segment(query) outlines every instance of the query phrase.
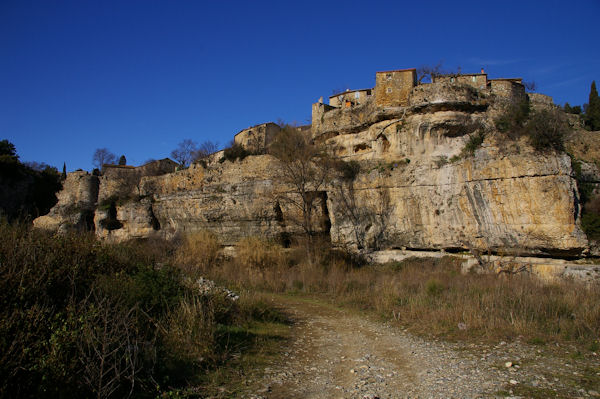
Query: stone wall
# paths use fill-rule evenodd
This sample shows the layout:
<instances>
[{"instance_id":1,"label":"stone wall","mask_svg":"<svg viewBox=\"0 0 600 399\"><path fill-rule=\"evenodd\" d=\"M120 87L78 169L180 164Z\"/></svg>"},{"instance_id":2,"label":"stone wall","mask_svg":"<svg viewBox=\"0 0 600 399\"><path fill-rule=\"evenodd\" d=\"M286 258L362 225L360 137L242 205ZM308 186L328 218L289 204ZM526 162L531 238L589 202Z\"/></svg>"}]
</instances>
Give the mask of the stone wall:
<instances>
[{"instance_id":1,"label":"stone wall","mask_svg":"<svg viewBox=\"0 0 600 399\"><path fill-rule=\"evenodd\" d=\"M234 141L235 143L242 146L247 150L253 153L260 154L264 154L268 146L275 136L281 129L277 124L270 122L268 123L260 124L243 130L234 136Z\"/></svg>"},{"instance_id":2,"label":"stone wall","mask_svg":"<svg viewBox=\"0 0 600 399\"><path fill-rule=\"evenodd\" d=\"M527 96L531 105L535 109L551 109L555 107L552 97L543 94L537 93L527 93ZM568 113L567 116L568 119Z\"/></svg>"},{"instance_id":3,"label":"stone wall","mask_svg":"<svg viewBox=\"0 0 600 399\"><path fill-rule=\"evenodd\" d=\"M337 108L321 102L312 103L311 125L313 132L319 132L323 130L323 125L325 118L325 114L330 111L337 109Z\"/></svg>"},{"instance_id":4,"label":"stone wall","mask_svg":"<svg viewBox=\"0 0 600 399\"><path fill-rule=\"evenodd\" d=\"M487 74L452 74L450 75L440 75L432 77L432 83L444 83L455 84L468 85L479 90L483 90L487 88Z\"/></svg>"},{"instance_id":5,"label":"stone wall","mask_svg":"<svg viewBox=\"0 0 600 399\"><path fill-rule=\"evenodd\" d=\"M376 83L374 91L377 107L390 107L407 106L410 93L416 84L416 69L405 69L407 70L385 71L376 73Z\"/></svg>"},{"instance_id":6,"label":"stone wall","mask_svg":"<svg viewBox=\"0 0 600 399\"><path fill-rule=\"evenodd\" d=\"M167 158L161 160L153 161L139 167L112 165L105 165L102 176L100 176L100 189L98 195L98 203L103 205L109 202L113 202L119 198L121 202L141 196L139 187L140 179L145 176L158 176L173 172L180 166L175 162Z\"/></svg>"},{"instance_id":7,"label":"stone wall","mask_svg":"<svg viewBox=\"0 0 600 399\"><path fill-rule=\"evenodd\" d=\"M490 80L490 91L497 96L504 98L511 101L518 101L525 100L527 97L524 86L522 84L518 83L513 80L495 79L497 80Z\"/></svg>"},{"instance_id":8,"label":"stone wall","mask_svg":"<svg viewBox=\"0 0 600 399\"><path fill-rule=\"evenodd\" d=\"M168 173L172 173L179 167L178 163L168 158L164 158L164 159L152 161L140 166L135 169L139 171L141 176L156 176Z\"/></svg>"},{"instance_id":9,"label":"stone wall","mask_svg":"<svg viewBox=\"0 0 600 399\"><path fill-rule=\"evenodd\" d=\"M445 82L438 82L427 84L421 84L412 89L410 96L410 106L418 106L442 103L461 102L463 103L476 102L483 98L487 97L486 91L480 91L469 85Z\"/></svg>"}]
</instances>

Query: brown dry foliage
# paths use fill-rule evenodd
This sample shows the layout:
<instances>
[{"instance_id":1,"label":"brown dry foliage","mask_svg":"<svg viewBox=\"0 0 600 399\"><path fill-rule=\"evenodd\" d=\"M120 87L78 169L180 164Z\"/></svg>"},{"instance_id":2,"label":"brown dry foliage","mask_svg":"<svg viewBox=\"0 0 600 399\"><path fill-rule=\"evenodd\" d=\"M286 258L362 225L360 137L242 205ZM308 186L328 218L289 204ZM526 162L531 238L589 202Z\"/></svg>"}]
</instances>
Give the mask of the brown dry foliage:
<instances>
[{"instance_id":1,"label":"brown dry foliage","mask_svg":"<svg viewBox=\"0 0 600 399\"><path fill-rule=\"evenodd\" d=\"M210 277L238 287L276 292L315 294L324 296L335 303L373 312L387 319L391 319L415 333L430 334L456 339L508 339L520 336L530 339L561 342L570 341L590 344L598 339L600 332L600 289L597 285L587 286L569 281L551 284L542 283L525 275L508 276L468 274L460 273L460 259L449 257L438 259L413 259L387 264L358 267L350 263L347 258L329 250L319 250L315 262L306 262L303 249L286 249L270 244L260 247L262 241L251 239L252 244L241 251L239 257L207 271ZM251 248L260 266L259 272L246 255ZM459 322L467 326L466 330L458 329Z\"/></svg>"},{"instance_id":2,"label":"brown dry foliage","mask_svg":"<svg viewBox=\"0 0 600 399\"><path fill-rule=\"evenodd\" d=\"M191 275L201 274L203 270L209 268L216 263L221 249L221 245L217 238L213 233L206 231L200 231L187 234L184 236L182 245L176 250L174 258L176 265L182 269L186 274Z\"/></svg>"}]
</instances>

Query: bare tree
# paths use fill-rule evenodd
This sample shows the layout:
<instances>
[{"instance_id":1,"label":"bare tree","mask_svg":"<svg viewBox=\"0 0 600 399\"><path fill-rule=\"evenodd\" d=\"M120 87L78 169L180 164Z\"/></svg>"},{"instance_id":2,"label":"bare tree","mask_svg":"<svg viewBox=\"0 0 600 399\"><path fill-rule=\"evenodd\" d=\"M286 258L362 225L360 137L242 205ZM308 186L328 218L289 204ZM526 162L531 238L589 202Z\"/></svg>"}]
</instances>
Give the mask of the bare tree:
<instances>
[{"instance_id":1,"label":"bare tree","mask_svg":"<svg viewBox=\"0 0 600 399\"><path fill-rule=\"evenodd\" d=\"M184 167L186 167L194 160L196 152L198 151L198 144L194 141L190 139L185 139L179 143L177 148L172 151L170 155L173 159L179 163Z\"/></svg>"},{"instance_id":2,"label":"bare tree","mask_svg":"<svg viewBox=\"0 0 600 399\"><path fill-rule=\"evenodd\" d=\"M333 186L332 192L337 210L346 222L350 224L353 233L357 248L360 251L365 248L365 227L372 218L371 213L369 208L358 204L356 193L354 187L354 181L356 177L360 172L360 164L355 161L346 162L340 161L336 164L338 173L338 181Z\"/></svg>"},{"instance_id":3,"label":"bare tree","mask_svg":"<svg viewBox=\"0 0 600 399\"><path fill-rule=\"evenodd\" d=\"M311 142L308 136L304 134L294 126L284 125L269 147L269 153L277 158L278 164L277 177L284 186L290 188L276 193L276 198L278 202L287 206L296 211L299 216L296 221L289 214L288 217L300 227L308 237L307 245L311 246L317 230L318 222L315 217L317 212L316 205L324 199L319 195L330 176L330 161L324 149ZM310 257L310 248L306 249Z\"/></svg>"},{"instance_id":4,"label":"bare tree","mask_svg":"<svg viewBox=\"0 0 600 399\"><path fill-rule=\"evenodd\" d=\"M523 81L522 83L525 88L527 92L535 92L537 89L537 84L534 82L536 81Z\"/></svg>"},{"instance_id":5,"label":"bare tree","mask_svg":"<svg viewBox=\"0 0 600 399\"><path fill-rule=\"evenodd\" d=\"M86 315L85 322L82 326L82 334L78 344L79 358L83 380L93 391L98 399L111 397L118 391L121 397L129 397L133 392L141 365L139 354L142 344L138 341L135 319L138 309L137 305L130 307L103 294L94 288L83 305L82 314Z\"/></svg>"},{"instance_id":6,"label":"bare tree","mask_svg":"<svg viewBox=\"0 0 600 399\"><path fill-rule=\"evenodd\" d=\"M195 151L194 156L194 161L196 161L207 158L210 155L218 151L219 147L217 142L213 142L209 140L202 142L197 150Z\"/></svg>"},{"instance_id":7,"label":"bare tree","mask_svg":"<svg viewBox=\"0 0 600 399\"><path fill-rule=\"evenodd\" d=\"M442 66L443 62L439 61L436 65L423 65L416 69L418 83L423 83L424 80L429 80L427 81L432 82L435 77L442 75L447 74L447 72L443 71Z\"/></svg>"},{"instance_id":8,"label":"bare tree","mask_svg":"<svg viewBox=\"0 0 600 399\"><path fill-rule=\"evenodd\" d=\"M110 151L106 148L100 148L96 149L93 155L93 164L96 168L101 169L104 164L114 164L117 162L117 158L115 154Z\"/></svg>"}]
</instances>

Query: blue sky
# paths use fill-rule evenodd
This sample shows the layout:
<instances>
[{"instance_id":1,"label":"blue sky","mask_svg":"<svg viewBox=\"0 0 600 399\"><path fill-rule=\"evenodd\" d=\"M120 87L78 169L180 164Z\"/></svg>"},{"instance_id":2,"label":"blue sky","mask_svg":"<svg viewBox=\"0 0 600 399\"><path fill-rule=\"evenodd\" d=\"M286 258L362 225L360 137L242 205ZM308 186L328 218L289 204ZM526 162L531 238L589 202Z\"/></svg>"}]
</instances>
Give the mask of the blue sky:
<instances>
[{"instance_id":1,"label":"blue sky","mask_svg":"<svg viewBox=\"0 0 600 399\"><path fill-rule=\"evenodd\" d=\"M536 82L539 92L553 96L556 103L586 103L592 79L600 83L600 54L598 50L600 1L434 1L426 2L338 1L126 1L56 1L0 0L0 138L13 141L22 160L44 162L61 168L66 161L68 170L91 169L94 149L106 147L118 155L125 154L130 164L138 165L151 158L166 158L182 139L217 141L224 146L239 130L262 122L282 120L308 123L313 102L337 89L373 87L375 71L431 65L443 61L445 68L477 73L483 66L491 78L519 77Z\"/></svg>"}]
</instances>

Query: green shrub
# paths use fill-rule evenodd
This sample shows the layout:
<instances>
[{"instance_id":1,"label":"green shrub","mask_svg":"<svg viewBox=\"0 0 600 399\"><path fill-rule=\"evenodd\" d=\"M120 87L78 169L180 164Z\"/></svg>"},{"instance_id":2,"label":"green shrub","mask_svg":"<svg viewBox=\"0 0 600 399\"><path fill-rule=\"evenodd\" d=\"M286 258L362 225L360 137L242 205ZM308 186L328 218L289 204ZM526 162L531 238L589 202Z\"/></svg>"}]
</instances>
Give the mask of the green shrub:
<instances>
[{"instance_id":1,"label":"green shrub","mask_svg":"<svg viewBox=\"0 0 600 399\"><path fill-rule=\"evenodd\" d=\"M441 294L444 290L445 288L444 286L439 280L435 279L431 279L426 282L425 289L426 293L430 296L437 296Z\"/></svg>"},{"instance_id":2,"label":"green shrub","mask_svg":"<svg viewBox=\"0 0 600 399\"><path fill-rule=\"evenodd\" d=\"M581 220L581 224L582 228L586 234L589 239L600 240L600 216L596 213L583 213Z\"/></svg>"},{"instance_id":3,"label":"green shrub","mask_svg":"<svg viewBox=\"0 0 600 399\"><path fill-rule=\"evenodd\" d=\"M496 129L501 132L510 135L513 139L518 137L521 135L523 127L527 121L531 111L530 104L527 100L512 103L508 106L503 114L495 120Z\"/></svg>"},{"instance_id":4,"label":"green shrub","mask_svg":"<svg viewBox=\"0 0 600 399\"><path fill-rule=\"evenodd\" d=\"M353 160L348 162L340 161L335 164L336 169L340 172L342 178L346 180L354 180L361 170L360 163Z\"/></svg>"},{"instance_id":5,"label":"green shrub","mask_svg":"<svg viewBox=\"0 0 600 399\"><path fill-rule=\"evenodd\" d=\"M237 323L239 308L218 294L203 294L188 286L179 269L163 264L168 247L149 241L141 243L101 244L90 234L69 234L57 236L22 226L12 226L0 223L0 302L4 306L0 318L0 350L3 360L0 364L0 397L85 397L98 396L127 397L131 389L134 396L156 396L156 386L186 386L192 378L197 378L205 368L211 367L228 353L220 346L211 345L217 340L218 323L228 324Z\"/></svg>"},{"instance_id":6,"label":"green shrub","mask_svg":"<svg viewBox=\"0 0 600 399\"><path fill-rule=\"evenodd\" d=\"M510 105L501 116L495 120L495 125L497 130L513 140L526 136L533 147L540 152L553 151L564 151L564 138L569 129L568 124L562 112L558 109L552 109L532 110L528 101L522 101Z\"/></svg>"},{"instance_id":7,"label":"green shrub","mask_svg":"<svg viewBox=\"0 0 600 399\"><path fill-rule=\"evenodd\" d=\"M485 138L485 134L481 131L471 135L467 141L460 154L465 157L468 156L473 156L476 150L480 147L483 142Z\"/></svg>"},{"instance_id":8,"label":"green shrub","mask_svg":"<svg viewBox=\"0 0 600 399\"><path fill-rule=\"evenodd\" d=\"M445 165L449 162L448 157L444 155L440 155L442 156L438 156L434 161L437 167L439 168Z\"/></svg>"}]
</instances>

